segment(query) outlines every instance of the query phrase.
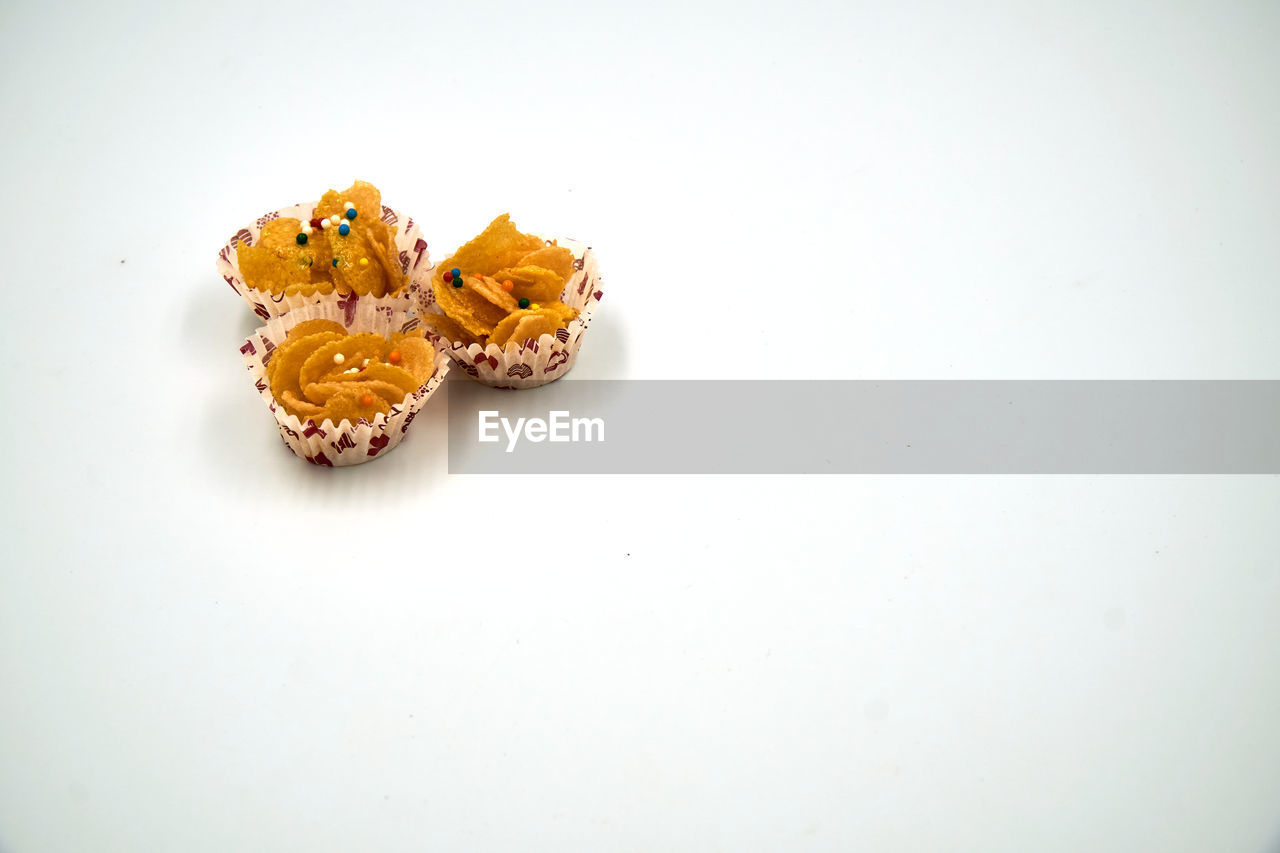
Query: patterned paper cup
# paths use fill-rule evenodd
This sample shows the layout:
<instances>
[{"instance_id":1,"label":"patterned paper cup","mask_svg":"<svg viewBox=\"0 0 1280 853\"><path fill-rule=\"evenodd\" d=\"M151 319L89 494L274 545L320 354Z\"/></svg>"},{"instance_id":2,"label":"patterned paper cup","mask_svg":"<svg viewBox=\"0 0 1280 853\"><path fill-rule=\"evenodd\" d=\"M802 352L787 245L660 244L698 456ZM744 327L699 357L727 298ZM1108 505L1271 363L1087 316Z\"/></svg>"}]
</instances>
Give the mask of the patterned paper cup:
<instances>
[{"instance_id":1,"label":"patterned paper cup","mask_svg":"<svg viewBox=\"0 0 1280 853\"><path fill-rule=\"evenodd\" d=\"M603 293L595 255L591 248L575 241L562 239L557 244L570 249L575 257L575 271L561 295L563 302L579 310L579 317L553 335L544 334L537 341L511 342L501 349L497 345L465 344L441 338L428 331L428 337L439 340L455 363L471 378L488 386L513 389L532 388L552 382L568 373L575 362L581 342ZM443 313L436 302L429 274L411 281L410 289L418 314Z\"/></svg>"},{"instance_id":2,"label":"patterned paper cup","mask_svg":"<svg viewBox=\"0 0 1280 853\"><path fill-rule=\"evenodd\" d=\"M290 414L274 398L266 380L266 368L278 343L283 341L289 329L305 319L335 319L353 332L375 332L387 337L394 331L409 331L419 326L419 320L407 312L387 304L377 304L372 300L362 300L349 311L336 303L302 305L282 317L273 317L245 341L240 350L247 368L261 397L273 415L284 444L299 457L312 464L333 467L361 464L384 455L398 445L417 413L439 386L449 371L452 362L439 343L435 343L435 372L427 383L391 407L389 413L376 415L372 422L361 419L354 424L345 419L336 425L329 418L318 424Z\"/></svg>"},{"instance_id":3,"label":"patterned paper cup","mask_svg":"<svg viewBox=\"0 0 1280 853\"><path fill-rule=\"evenodd\" d=\"M337 301L354 302L374 298L387 300L404 310L410 310L413 304L407 287L395 296L377 297L361 297L356 294L344 294L327 282L279 294L251 289L242 279L235 249L241 244L252 246L258 239L265 223L281 217L290 217L307 220L313 217L315 202L294 205L265 214L254 223L238 230L218 253L217 268L224 279L264 322L303 305ZM381 219L388 224L398 226L395 241L402 270L410 277L410 284L419 280L429 282L432 266L430 262L427 242L412 219L383 205Z\"/></svg>"}]
</instances>

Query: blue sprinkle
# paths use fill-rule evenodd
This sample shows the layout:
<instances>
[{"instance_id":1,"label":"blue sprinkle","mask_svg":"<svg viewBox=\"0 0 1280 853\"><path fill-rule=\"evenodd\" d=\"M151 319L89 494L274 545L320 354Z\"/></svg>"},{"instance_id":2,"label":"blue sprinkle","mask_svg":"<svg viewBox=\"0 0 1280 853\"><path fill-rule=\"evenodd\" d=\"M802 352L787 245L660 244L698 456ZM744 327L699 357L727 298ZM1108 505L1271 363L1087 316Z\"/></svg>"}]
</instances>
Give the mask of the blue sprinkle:
<instances>
[{"instance_id":1,"label":"blue sprinkle","mask_svg":"<svg viewBox=\"0 0 1280 853\"><path fill-rule=\"evenodd\" d=\"M337 267L338 265L338 260L339 259L335 258L332 261L332 266Z\"/></svg>"},{"instance_id":2,"label":"blue sprinkle","mask_svg":"<svg viewBox=\"0 0 1280 853\"><path fill-rule=\"evenodd\" d=\"M347 219L353 220L357 217L357 212L355 208L347 209L345 214Z\"/></svg>"},{"instance_id":3,"label":"blue sprinkle","mask_svg":"<svg viewBox=\"0 0 1280 853\"><path fill-rule=\"evenodd\" d=\"M350 227L347 223L343 222L339 226L338 230L340 235L344 236L348 235L350 231Z\"/></svg>"},{"instance_id":4,"label":"blue sprinkle","mask_svg":"<svg viewBox=\"0 0 1280 853\"><path fill-rule=\"evenodd\" d=\"M456 279L461 277L461 273L460 269L455 267L450 270L452 277Z\"/></svg>"}]
</instances>

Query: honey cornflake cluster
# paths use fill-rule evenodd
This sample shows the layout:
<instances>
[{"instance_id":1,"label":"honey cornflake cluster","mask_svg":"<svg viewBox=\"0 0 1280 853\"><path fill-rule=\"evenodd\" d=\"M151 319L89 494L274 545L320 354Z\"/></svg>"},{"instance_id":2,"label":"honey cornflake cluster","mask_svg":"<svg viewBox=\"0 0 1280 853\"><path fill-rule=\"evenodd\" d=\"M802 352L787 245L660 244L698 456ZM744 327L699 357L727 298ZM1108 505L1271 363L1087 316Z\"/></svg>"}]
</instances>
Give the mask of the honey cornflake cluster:
<instances>
[{"instance_id":1,"label":"honey cornflake cluster","mask_svg":"<svg viewBox=\"0 0 1280 853\"><path fill-rule=\"evenodd\" d=\"M421 329L410 332L394 332L388 337L368 332L351 334L342 324L331 320L316 319L300 322L289 331L267 365L266 378L273 396L288 412L303 420L342 422L372 421L377 414L388 414L391 407L426 384L434 373L434 348L423 338Z\"/></svg>"},{"instance_id":2,"label":"honey cornflake cluster","mask_svg":"<svg viewBox=\"0 0 1280 853\"><path fill-rule=\"evenodd\" d=\"M442 337L469 345L473 343L492 344L502 347L553 334L577 318L579 311L561 301L563 290L574 269L574 255L570 249L546 242L542 238L519 232L507 213L490 222L483 232L460 248L439 266L432 282L435 299L444 314L422 314L423 325Z\"/></svg>"},{"instance_id":3,"label":"honey cornflake cluster","mask_svg":"<svg viewBox=\"0 0 1280 853\"><path fill-rule=\"evenodd\" d=\"M395 243L396 227L383 221L380 191L372 184L357 180L346 191L329 190L323 195L307 222L293 217L279 217L264 224L257 244L237 246L237 260L242 278L250 288L274 294L349 293L379 297L399 294L409 282L402 270Z\"/></svg>"}]
</instances>

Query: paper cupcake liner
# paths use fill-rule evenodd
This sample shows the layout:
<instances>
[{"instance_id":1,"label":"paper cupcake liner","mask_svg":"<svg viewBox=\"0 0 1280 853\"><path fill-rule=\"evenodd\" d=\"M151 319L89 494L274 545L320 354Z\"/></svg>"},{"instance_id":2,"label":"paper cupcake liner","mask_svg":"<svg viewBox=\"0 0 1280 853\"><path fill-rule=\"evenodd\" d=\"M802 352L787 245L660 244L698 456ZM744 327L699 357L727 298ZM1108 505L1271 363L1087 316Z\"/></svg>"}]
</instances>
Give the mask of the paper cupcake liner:
<instances>
[{"instance_id":1,"label":"paper cupcake liner","mask_svg":"<svg viewBox=\"0 0 1280 853\"><path fill-rule=\"evenodd\" d=\"M362 418L354 424L346 419L337 424L327 418L319 424L290 414L274 398L266 380L266 369L278 343L283 341L289 329L301 321L312 319L336 320L355 332L375 332L387 337L394 331L409 331L419 326L420 321L408 312L369 300L362 300L353 310L349 320L346 309L335 303L303 304L284 316L271 318L245 341L240 350L258 392L275 418L277 427L285 445L299 457L312 464L335 467L359 464L384 456L398 445L418 412L443 381L451 366L451 359L436 342L435 372L427 383L391 407L389 413L377 415L371 422Z\"/></svg>"},{"instance_id":2,"label":"paper cupcake liner","mask_svg":"<svg viewBox=\"0 0 1280 853\"><path fill-rule=\"evenodd\" d=\"M497 388L518 389L537 387L559 379L570 371L576 360L577 354L596 307L603 295L595 255L591 248L575 241L562 239L557 242L572 251L575 257L575 270L561 295L561 301L579 310L579 317L553 335L544 334L536 341L509 344L503 349L494 344L465 344L447 340L427 331L428 338L439 341L456 364L471 378L483 384ZM429 275L411 282L410 289L418 314L443 313L436 302Z\"/></svg>"},{"instance_id":3,"label":"paper cupcake liner","mask_svg":"<svg viewBox=\"0 0 1280 853\"><path fill-rule=\"evenodd\" d=\"M413 306L407 287L395 296L373 297L341 293L330 285L328 294L320 291L275 294L250 288L242 279L235 248L241 244L252 246L259 239L262 228L267 222L282 217L292 217L305 220L312 218L316 202L298 204L265 214L251 225L241 228L231 237L218 254L217 268L222 277L262 320L267 321L304 305L343 301L351 303L364 299L380 299L393 306L407 311ZM429 283L432 266L430 262L427 243L418 227L410 217L383 205L381 217L384 222L398 226L395 241L402 270L410 277L410 283L420 279Z\"/></svg>"}]
</instances>

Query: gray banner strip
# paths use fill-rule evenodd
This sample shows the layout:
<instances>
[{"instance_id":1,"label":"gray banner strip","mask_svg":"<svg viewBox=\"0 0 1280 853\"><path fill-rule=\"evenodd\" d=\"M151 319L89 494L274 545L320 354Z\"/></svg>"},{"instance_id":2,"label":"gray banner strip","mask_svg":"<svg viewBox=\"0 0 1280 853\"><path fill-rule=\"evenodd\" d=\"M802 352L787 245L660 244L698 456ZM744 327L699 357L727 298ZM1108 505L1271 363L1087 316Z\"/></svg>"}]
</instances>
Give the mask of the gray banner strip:
<instances>
[{"instance_id":1,"label":"gray banner strip","mask_svg":"<svg viewBox=\"0 0 1280 853\"><path fill-rule=\"evenodd\" d=\"M576 381L568 379L526 391L494 390L463 378L446 382L449 416L449 471L455 474L1275 474L1280 472L1280 381Z\"/></svg>"}]
</instances>

